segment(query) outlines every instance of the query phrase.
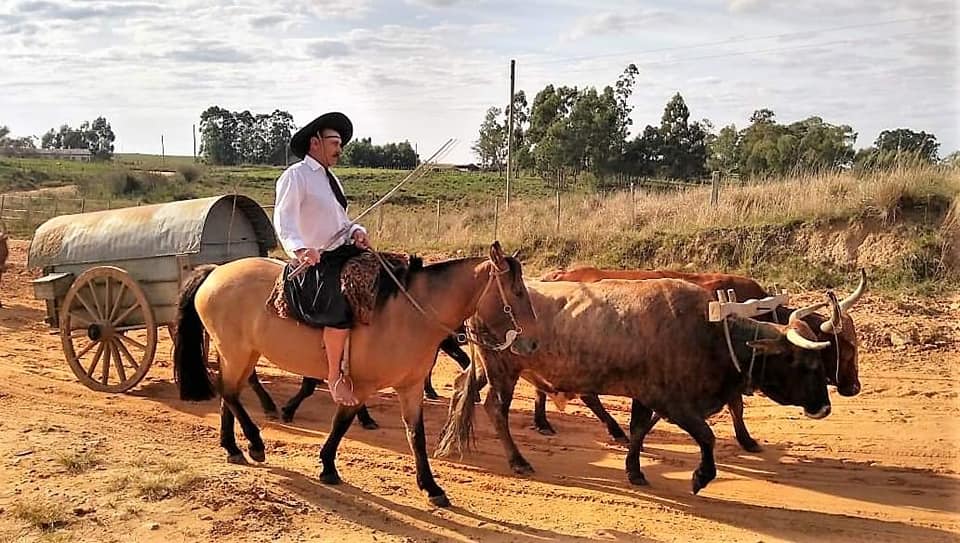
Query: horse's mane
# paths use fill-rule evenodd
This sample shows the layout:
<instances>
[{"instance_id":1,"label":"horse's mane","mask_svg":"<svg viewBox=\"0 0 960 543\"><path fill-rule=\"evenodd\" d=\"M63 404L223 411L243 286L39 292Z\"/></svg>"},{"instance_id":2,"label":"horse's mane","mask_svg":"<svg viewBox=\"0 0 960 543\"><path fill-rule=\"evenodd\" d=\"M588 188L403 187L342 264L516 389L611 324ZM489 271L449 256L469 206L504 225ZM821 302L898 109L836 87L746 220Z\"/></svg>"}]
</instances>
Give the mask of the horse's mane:
<instances>
[{"instance_id":1,"label":"horse's mane","mask_svg":"<svg viewBox=\"0 0 960 543\"><path fill-rule=\"evenodd\" d=\"M447 272L452 268L470 258L451 259L437 262L424 266L422 258L414 255L409 255L409 266L391 268L394 274L403 286L404 289L408 289L413 276L424 273L434 276L440 275ZM396 282L381 268L379 273L376 306L378 310L392 297L400 293ZM506 257L510 270L509 274L512 281L516 279L520 271L520 263L514 257Z\"/></svg>"}]
</instances>

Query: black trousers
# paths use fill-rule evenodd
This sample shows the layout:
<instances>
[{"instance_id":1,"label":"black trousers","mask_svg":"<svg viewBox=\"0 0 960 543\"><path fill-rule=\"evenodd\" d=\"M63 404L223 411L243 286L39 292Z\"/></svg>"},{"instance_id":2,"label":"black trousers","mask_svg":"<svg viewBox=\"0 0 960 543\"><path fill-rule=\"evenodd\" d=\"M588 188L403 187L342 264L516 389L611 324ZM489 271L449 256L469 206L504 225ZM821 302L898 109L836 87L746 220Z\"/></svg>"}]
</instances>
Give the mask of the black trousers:
<instances>
[{"instance_id":1,"label":"black trousers","mask_svg":"<svg viewBox=\"0 0 960 543\"><path fill-rule=\"evenodd\" d=\"M333 250L321 254L320 262L312 266L297 278L289 279L289 274L296 268L297 264L288 264L284 270L284 296L294 318L312 327L329 327L341 329L351 329L354 319L352 309L342 293L341 270L349 259L362 253L363 250L351 244L345 244Z\"/></svg>"}]
</instances>

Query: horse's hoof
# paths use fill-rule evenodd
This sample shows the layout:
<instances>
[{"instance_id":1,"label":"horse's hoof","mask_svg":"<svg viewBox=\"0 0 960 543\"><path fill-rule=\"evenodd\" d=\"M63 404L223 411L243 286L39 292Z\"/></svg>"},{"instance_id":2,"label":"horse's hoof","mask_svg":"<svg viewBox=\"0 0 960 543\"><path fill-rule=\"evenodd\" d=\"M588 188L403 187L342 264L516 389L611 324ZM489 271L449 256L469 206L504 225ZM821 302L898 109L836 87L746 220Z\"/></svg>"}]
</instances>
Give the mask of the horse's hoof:
<instances>
[{"instance_id":1,"label":"horse's hoof","mask_svg":"<svg viewBox=\"0 0 960 543\"><path fill-rule=\"evenodd\" d=\"M629 481L632 485L639 486L648 486L649 483L642 472L636 472L634 473L628 473L628 477Z\"/></svg>"},{"instance_id":2,"label":"horse's hoof","mask_svg":"<svg viewBox=\"0 0 960 543\"><path fill-rule=\"evenodd\" d=\"M334 470L326 471L325 469L320 475L320 481L325 484L332 485L338 485L342 483L342 481L338 473Z\"/></svg>"},{"instance_id":3,"label":"horse's hoof","mask_svg":"<svg viewBox=\"0 0 960 543\"><path fill-rule=\"evenodd\" d=\"M714 477L707 476L701 473L701 470L698 468L693 474L691 484L692 482L692 490L695 495L709 484L709 482L713 480Z\"/></svg>"},{"instance_id":4,"label":"horse's hoof","mask_svg":"<svg viewBox=\"0 0 960 543\"><path fill-rule=\"evenodd\" d=\"M259 450L251 448L248 451L250 458L255 461L261 463L265 462L265 450L261 449Z\"/></svg>"},{"instance_id":5,"label":"horse's hoof","mask_svg":"<svg viewBox=\"0 0 960 543\"><path fill-rule=\"evenodd\" d=\"M361 425L364 429L369 430L375 430L379 429L379 425L376 421L370 420L371 421L362 422Z\"/></svg>"},{"instance_id":6,"label":"horse's hoof","mask_svg":"<svg viewBox=\"0 0 960 543\"><path fill-rule=\"evenodd\" d=\"M228 456L227 461L228 463L238 465L245 465L248 463L246 459L242 453L237 453Z\"/></svg>"},{"instance_id":7,"label":"horse's hoof","mask_svg":"<svg viewBox=\"0 0 960 543\"><path fill-rule=\"evenodd\" d=\"M452 506L449 500L445 494L441 494L436 496L430 496L429 500L431 504L437 507L446 508Z\"/></svg>"},{"instance_id":8,"label":"horse's hoof","mask_svg":"<svg viewBox=\"0 0 960 543\"><path fill-rule=\"evenodd\" d=\"M763 451L762 447L754 440L745 441L739 443L745 451L753 453L759 453Z\"/></svg>"},{"instance_id":9,"label":"horse's hoof","mask_svg":"<svg viewBox=\"0 0 960 543\"><path fill-rule=\"evenodd\" d=\"M525 462L518 462L514 463L511 463L511 467L515 474L522 475L528 475L534 473L534 469L529 463Z\"/></svg>"}]
</instances>

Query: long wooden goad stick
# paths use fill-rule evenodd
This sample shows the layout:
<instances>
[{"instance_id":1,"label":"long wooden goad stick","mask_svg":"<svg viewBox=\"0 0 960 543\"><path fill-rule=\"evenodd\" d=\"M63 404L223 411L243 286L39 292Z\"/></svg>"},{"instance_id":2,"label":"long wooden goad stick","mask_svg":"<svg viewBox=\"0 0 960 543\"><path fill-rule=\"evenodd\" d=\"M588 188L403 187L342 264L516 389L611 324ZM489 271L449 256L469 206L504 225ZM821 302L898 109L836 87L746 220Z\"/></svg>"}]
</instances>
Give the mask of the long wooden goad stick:
<instances>
[{"instance_id":1,"label":"long wooden goad stick","mask_svg":"<svg viewBox=\"0 0 960 543\"><path fill-rule=\"evenodd\" d=\"M372 211L384 203L404 185L415 177L421 177L426 170L427 166L432 164L434 160L446 154L452 147L456 140L452 138L446 141L438 150L425 161L419 165L393 188L377 201L357 216L346 225L335 233L323 246L320 252L324 252L331 244L342 236L360 220ZM297 266L290 274L287 278L292 279L304 273L309 266L305 261Z\"/></svg>"}]
</instances>

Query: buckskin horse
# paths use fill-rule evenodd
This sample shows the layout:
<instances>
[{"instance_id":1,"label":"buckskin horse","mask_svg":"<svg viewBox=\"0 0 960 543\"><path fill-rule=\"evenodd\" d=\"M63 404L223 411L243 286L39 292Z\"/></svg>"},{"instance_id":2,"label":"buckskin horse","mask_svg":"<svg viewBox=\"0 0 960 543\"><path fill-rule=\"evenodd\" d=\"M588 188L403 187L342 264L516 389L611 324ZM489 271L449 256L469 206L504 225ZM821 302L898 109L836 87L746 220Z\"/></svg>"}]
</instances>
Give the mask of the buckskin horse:
<instances>
[{"instance_id":1,"label":"buckskin horse","mask_svg":"<svg viewBox=\"0 0 960 543\"><path fill-rule=\"evenodd\" d=\"M351 329L348 360L354 393L361 404L376 391L391 387L397 392L408 441L415 458L417 484L435 506L447 507L450 503L444 491L434 480L427 457L422 408L424 379L432 367L439 342L468 318L484 323L484 336L471 339L480 344L526 356L537 351L537 323L523 279L520 261L504 255L498 242L492 243L488 257L461 258L424 266L418 258L413 260L404 286L380 291L370 323ZM265 304L285 263L278 260L257 257L240 259L220 266L199 266L187 281L180 297L174 355L174 370L181 400L202 401L221 395L221 446L228 452L228 462L246 463L234 436L234 420L238 420L248 442L251 459L264 462L266 450L257 427L238 399L260 356L290 373L319 378L327 375L327 362L322 344L322 330L280 317ZM330 432L320 452L322 483L338 484L341 480L335 465L337 447L352 422L359 406L338 406ZM216 387L208 374L203 346L204 329L221 357Z\"/></svg>"}]
</instances>

